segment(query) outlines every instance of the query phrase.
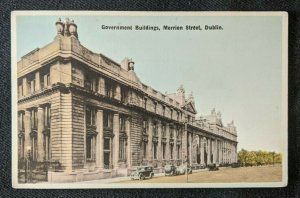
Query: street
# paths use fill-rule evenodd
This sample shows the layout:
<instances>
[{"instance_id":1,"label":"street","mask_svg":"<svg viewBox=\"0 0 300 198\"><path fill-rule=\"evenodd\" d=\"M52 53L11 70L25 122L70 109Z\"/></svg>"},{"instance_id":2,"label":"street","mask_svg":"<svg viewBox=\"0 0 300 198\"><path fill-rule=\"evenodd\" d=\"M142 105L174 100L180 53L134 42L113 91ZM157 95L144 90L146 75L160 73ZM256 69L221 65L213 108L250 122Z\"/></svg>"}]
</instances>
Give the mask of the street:
<instances>
[{"instance_id":1,"label":"street","mask_svg":"<svg viewBox=\"0 0 300 198\"><path fill-rule=\"evenodd\" d=\"M251 167L229 168L222 168L218 171L208 171L194 172L188 175L188 183L226 183L249 182L278 182L282 181L282 165L276 165L274 166L259 166ZM151 179L139 180L129 180L131 179L121 181L113 182L116 183L187 183L187 175L179 175L177 176L156 176Z\"/></svg>"}]
</instances>

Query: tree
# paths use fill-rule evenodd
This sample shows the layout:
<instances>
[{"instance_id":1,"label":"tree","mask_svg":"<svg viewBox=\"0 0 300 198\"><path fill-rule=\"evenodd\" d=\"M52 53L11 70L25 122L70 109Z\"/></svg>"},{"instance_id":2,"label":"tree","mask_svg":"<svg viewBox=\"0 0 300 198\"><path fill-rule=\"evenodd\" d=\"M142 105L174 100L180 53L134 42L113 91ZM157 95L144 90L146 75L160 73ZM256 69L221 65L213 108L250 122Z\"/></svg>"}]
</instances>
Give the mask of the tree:
<instances>
[{"instance_id":1,"label":"tree","mask_svg":"<svg viewBox=\"0 0 300 198\"><path fill-rule=\"evenodd\" d=\"M244 149L241 149L238 153L238 159L239 163L243 166L265 165L269 165L275 163L282 163L282 154L273 152L258 150L260 151L248 151Z\"/></svg>"}]
</instances>

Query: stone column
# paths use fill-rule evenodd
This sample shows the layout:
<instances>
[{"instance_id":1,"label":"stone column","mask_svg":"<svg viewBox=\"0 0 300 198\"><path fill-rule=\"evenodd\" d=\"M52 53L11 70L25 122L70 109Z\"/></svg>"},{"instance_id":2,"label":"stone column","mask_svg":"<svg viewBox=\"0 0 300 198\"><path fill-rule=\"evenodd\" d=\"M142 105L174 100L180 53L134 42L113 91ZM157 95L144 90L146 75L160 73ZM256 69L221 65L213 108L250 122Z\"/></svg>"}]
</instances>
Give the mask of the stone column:
<instances>
[{"instance_id":1,"label":"stone column","mask_svg":"<svg viewBox=\"0 0 300 198\"><path fill-rule=\"evenodd\" d=\"M220 144L221 152L221 162L223 165L224 161L224 143L225 142L221 141L221 146Z\"/></svg>"},{"instance_id":2,"label":"stone column","mask_svg":"<svg viewBox=\"0 0 300 198\"><path fill-rule=\"evenodd\" d=\"M239 161L237 159L237 145L235 145L235 162Z\"/></svg>"},{"instance_id":3,"label":"stone column","mask_svg":"<svg viewBox=\"0 0 300 198\"><path fill-rule=\"evenodd\" d=\"M131 147L131 133L130 124L131 126L130 122L130 118L127 118L126 121L126 126L127 142L127 148L126 146L127 152L126 151L127 157L127 168L130 168L132 164L131 163L131 154L132 156Z\"/></svg>"},{"instance_id":4,"label":"stone column","mask_svg":"<svg viewBox=\"0 0 300 198\"><path fill-rule=\"evenodd\" d=\"M25 96L29 93L28 92L27 86L28 87L27 83L27 79L28 78L24 77L22 82L23 92L23 96Z\"/></svg>"},{"instance_id":5,"label":"stone column","mask_svg":"<svg viewBox=\"0 0 300 198\"><path fill-rule=\"evenodd\" d=\"M31 128L31 112L30 110L26 110L25 112L24 123L25 137L24 141L25 157L27 154L29 148L31 151L31 140L30 136Z\"/></svg>"},{"instance_id":6,"label":"stone column","mask_svg":"<svg viewBox=\"0 0 300 198\"><path fill-rule=\"evenodd\" d=\"M103 134L103 110L99 110L101 109L97 110L96 121L96 128L97 134L98 132L96 139L97 137L96 144L96 167L100 168L98 169L103 169L104 167L104 148L103 141L104 143Z\"/></svg>"},{"instance_id":7,"label":"stone column","mask_svg":"<svg viewBox=\"0 0 300 198\"><path fill-rule=\"evenodd\" d=\"M193 163L192 162L192 133L189 133L189 164Z\"/></svg>"},{"instance_id":8,"label":"stone column","mask_svg":"<svg viewBox=\"0 0 300 198\"><path fill-rule=\"evenodd\" d=\"M204 150L205 152L204 147L204 139L205 138L201 137L200 144L200 153L201 159L199 160L201 160L200 164L203 165L205 164L204 159Z\"/></svg>"},{"instance_id":9,"label":"stone column","mask_svg":"<svg viewBox=\"0 0 300 198\"><path fill-rule=\"evenodd\" d=\"M174 136L173 140L174 139L173 155L173 157L175 160L179 159L179 156L177 156L177 130L176 125L173 130L175 130L173 132Z\"/></svg>"},{"instance_id":10,"label":"stone column","mask_svg":"<svg viewBox=\"0 0 300 198\"><path fill-rule=\"evenodd\" d=\"M211 141L209 138L207 142L208 142L208 152L207 163L210 164L211 164Z\"/></svg>"},{"instance_id":11,"label":"stone column","mask_svg":"<svg viewBox=\"0 0 300 198\"><path fill-rule=\"evenodd\" d=\"M216 163L217 161L217 142L216 138L213 142L213 163Z\"/></svg>"},{"instance_id":12,"label":"stone column","mask_svg":"<svg viewBox=\"0 0 300 198\"><path fill-rule=\"evenodd\" d=\"M165 160L170 160L170 135L169 124L166 124L166 149Z\"/></svg>"},{"instance_id":13,"label":"stone column","mask_svg":"<svg viewBox=\"0 0 300 198\"><path fill-rule=\"evenodd\" d=\"M227 148L227 142L225 140L225 163L227 163L227 151L228 153Z\"/></svg>"},{"instance_id":14,"label":"stone column","mask_svg":"<svg viewBox=\"0 0 300 198\"><path fill-rule=\"evenodd\" d=\"M147 159L148 161L152 161L153 159L153 143L152 139L153 135L153 123L151 118L149 118L148 121L148 137L147 152Z\"/></svg>"},{"instance_id":15,"label":"stone column","mask_svg":"<svg viewBox=\"0 0 300 198\"><path fill-rule=\"evenodd\" d=\"M218 143L219 155L219 164L223 163L222 162L222 157L221 159L222 155L222 150L221 146L221 142L219 139Z\"/></svg>"},{"instance_id":16,"label":"stone column","mask_svg":"<svg viewBox=\"0 0 300 198\"><path fill-rule=\"evenodd\" d=\"M162 159L162 125L160 121L159 123L158 121L157 126L158 132L157 130L158 136L157 151L157 157L158 161L161 161Z\"/></svg>"},{"instance_id":17,"label":"stone column","mask_svg":"<svg viewBox=\"0 0 300 198\"><path fill-rule=\"evenodd\" d=\"M184 165L184 161L186 161L188 156L187 155L187 124L185 124L184 129L182 135L182 141L181 145L182 155L182 159Z\"/></svg>"},{"instance_id":18,"label":"stone column","mask_svg":"<svg viewBox=\"0 0 300 198\"><path fill-rule=\"evenodd\" d=\"M113 117L113 130L114 136L113 141L114 139L113 148L113 161L114 169L118 168L119 154L119 114L117 113L115 113Z\"/></svg>"},{"instance_id":19,"label":"stone column","mask_svg":"<svg viewBox=\"0 0 300 198\"><path fill-rule=\"evenodd\" d=\"M48 87L50 84L48 84L47 79L47 75L45 75L43 76L44 82L44 87ZM50 83L50 82L49 81L49 83Z\"/></svg>"},{"instance_id":20,"label":"stone column","mask_svg":"<svg viewBox=\"0 0 300 198\"><path fill-rule=\"evenodd\" d=\"M35 74L35 89L36 91L41 89L40 82L40 74L41 73L37 72Z\"/></svg>"},{"instance_id":21,"label":"stone column","mask_svg":"<svg viewBox=\"0 0 300 198\"><path fill-rule=\"evenodd\" d=\"M100 95L105 95L105 79L103 77L99 77L98 86L98 93L102 94Z\"/></svg>"},{"instance_id":22,"label":"stone column","mask_svg":"<svg viewBox=\"0 0 300 198\"><path fill-rule=\"evenodd\" d=\"M45 152L43 144L44 143L43 139L44 141L43 129L44 131L44 109L42 107L38 107L38 113L37 111L38 121L37 138L37 147L38 153L37 160L39 161L43 161L45 157ZM44 107L47 108L49 107Z\"/></svg>"}]
</instances>

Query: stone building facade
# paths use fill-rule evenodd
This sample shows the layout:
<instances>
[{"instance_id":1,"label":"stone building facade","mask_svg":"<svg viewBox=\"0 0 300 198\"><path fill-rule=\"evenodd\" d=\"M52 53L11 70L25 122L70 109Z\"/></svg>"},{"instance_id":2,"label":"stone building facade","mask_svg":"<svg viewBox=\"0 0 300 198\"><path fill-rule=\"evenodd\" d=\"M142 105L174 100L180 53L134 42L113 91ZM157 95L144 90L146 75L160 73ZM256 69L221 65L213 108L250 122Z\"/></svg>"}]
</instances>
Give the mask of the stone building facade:
<instances>
[{"instance_id":1,"label":"stone building facade","mask_svg":"<svg viewBox=\"0 0 300 198\"><path fill-rule=\"evenodd\" d=\"M80 44L77 33L77 26L73 21L67 20L63 23L59 20L56 24L57 35L53 41L42 48L36 49L22 57L17 66L18 86L18 154L19 159L26 157L26 153L30 152L34 161L59 161L61 168L60 172L49 172L49 181L57 182L64 181L79 181L127 175L139 165L152 165L158 172L163 170L164 165L169 164L180 165L186 163L193 165L206 165L212 163L229 164L237 161L237 133L233 122L226 126L222 124L221 114L213 110L210 115L196 119L195 101L191 93L187 98L184 89L181 85L175 94L163 94L140 81L134 71L134 62L126 57L120 64L101 54L94 53Z\"/></svg>"}]
</instances>

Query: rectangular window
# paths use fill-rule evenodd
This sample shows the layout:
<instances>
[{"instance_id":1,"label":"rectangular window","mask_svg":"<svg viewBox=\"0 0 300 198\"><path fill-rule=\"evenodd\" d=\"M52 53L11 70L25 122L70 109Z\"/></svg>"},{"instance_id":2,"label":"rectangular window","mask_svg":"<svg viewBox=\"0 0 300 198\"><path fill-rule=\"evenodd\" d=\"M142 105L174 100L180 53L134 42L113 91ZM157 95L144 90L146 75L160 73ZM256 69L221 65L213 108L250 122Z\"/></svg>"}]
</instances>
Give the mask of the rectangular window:
<instances>
[{"instance_id":1,"label":"rectangular window","mask_svg":"<svg viewBox=\"0 0 300 198\"><path fill-rule=\"evenodd\" d=\"M32 80L31 81L29 80L27 81L28 93L33 93L34 91L33 92L34 87L33 89L33 84L34 84Z\"/></svg>"},{"instance_id":2,"label":"rectangular window","mask_svg":"<svg viewBox=\"0 0 300 198\"><path fill-rule=\"evenodd\" d=\"M105 83L105 88L106 96L110 98L114 98L115 96L115 87L113 83L113 82L107 80L106 85Z\"/></svg>"},{"instance_id":3,"label":"rectangular window","mask_svg":"<svg viewBox=\"0 0 300 198\"><path fill-rule=\"evenodd\" d=\"M157 102L154 102L154 112L157 113Z\"/></svg>"},{"instance_id":4,"label":"rectangular window","mask_svg":"<svg viewBox=\"0 0 300 198\"><path fill-rule=\"evenodd\" d=\"M163 108L163 116L165 116L165 106L161 107Z\"/></svg>"},{"instance_id":5,"label":"rectangular window","mask_svg":"<svg viewBox=\"0 0 300 198\"><path fill-rule=\"evenodd\" d=\"M177 145L177 159L180 159L180 145Z\"/></svg>"},{"instance_id":6,"label":"rectangular window","mask_svg":"<svg viewBox=\"0 0 300 198\"><path fill-rule=\"evenodd\" d=\"M126 139L124 138L120 138L119 145L119 160L125 161L126 159Z\"/></svg>"},{"instance_id":7,"label":"rectangular window","mask_svg":"<svg viewBox=\"0 0 300 198\"><path fill-rule=\"evenodd\" d=\"M170 146L170 156L172 160L173 158L173 149L174 145L172 143Z\"/></svg>"},{"instance_id":8,"label":"rectangular window","mask_svg":"<svg viewBox=\"0 0 300 198\"><path fill-rule=\"evenodd\" d=\"M23 96L23 86L22 82L19 82L18 85L18 96L20 96L18 97Z\"/></svg>"},{"instance_id":9,"label":"rectangular window","mask_svg":"<svg viewBox=\"0 0 300 198\"><path fill-rule=\"evenodd\" d=\"M111 112L109 111L104 111L103 117L104 127L107 129L112 129L113 127L113 116Z\"/></svg>"},{"instance_id":10,"label":"rectangular window","mask_svg":"<svg viewBox=\"0 0 300 198\"><path fill-rule=\"evenodd\" d=\"M153 136L156 137L157 137L157 133L158 135L157 130L157 124L155 121L153 124Z\"/></svg>"},{"instance_id":11,"label":"rectangular window","mask_svg":"<svg viewBox=\"0 0 300 198\"><path fill-rule=\"evenodd\" d=\"M121 101L123 102L127 102L127 90L123 87L121 87Z\"/></svg>"},{"instance_id":12,"label":"rectangular window","mask_svg":"<svg viewBox=\"0 0 300 198\"><path fill-rule=\"evenodd\" d=\"M50 127L51 115L51 111L50 106L45 106L44 109L44 127L47 128L48 127L49 128Z\"/></svg>"},{"instance_id":13,"label":"rectangular window","mask_svg":"<svg viewBox=\"0 0 300 198\"><path fill-rule=\"evenodd\" d=\"M86 143L86 158L90 160L92 159L92 140L91 136L87 136Z\"/></svg>"},{"instance_id":14,"label":"rectangular window","mask_svg":"<svg viewBox=\"0 0 300 198\"><path fill-rule=\"evenodd\" d=\"M92 90L92 80L90 76L88 75L86 75L84 79L84 87L89 90Z\"/></svg>"},{"instance_id":15,"label":"rectangular window","mask_svg":"<svg viewBox=\"0 0 300 198\"><path fill-rule=\"evenodd\" d=\"M170 118L173 119L173 110L171 108L170 113Z\"/></svg>"},{"instance_id":16,"label":"rectangular window","mask_svg":"<svg viewBox=\"0 0 300 198\"><path fill-rule=\"evenodd\" d=\"M50 84L50 73L49 73L45 75L46 77L45 76L46 80L45 87L48 87Z\"/></svg>"},{"instance_id":17,"label":"rectangular window","mask_svg":"<svg viewBox=\"0 0 300 198\"><path fill-rule=\"evenodd\" d=\"M120 116L120 131L124 131L125 133L126 129L126 118L122 116Z\"/></svg>"},{"instance_id":18,"label":"rectangular window","mask_svg":"<svg viewBox=\"0 0 300 198\"><path fill-rule=\"evenodd\" d=\"M165 159L166 149L166 144L162 144L162 149L163 159Z\"/></svg>"},{"instance_id":19,"label":"rectangular window","mask_svg":"<svg viewBox=\"0 0 300 198\"><path fill-rule=\"evenodd\" d=\"M164 123L162 126L162 137L164 137L165 139L166 135L166 125Z\"/></svg>"},{"instance_id":20,"label":"rectangular window","mask_svg":"<svg viewBox=\"0 0 300 198\"><path fill-rule=\"evenodd\" d=\"M143 133L147 134L148 130L148 124L147 120L143 120Z\"/></svg>"},{"instance_id":21,"label":"rectangular window","mask_svg":"<svg viewBox=\"0 0 300 198\"><path fill-rule=\"evenodd\" d=\"M143 100L144 105L144 109L147 109L147 98L144 98L144 102Z\"/></svg>"},{"instance_id":22,"label":"rectangular window","mask_svg":"<svg viewBox=\"0 0 300 198\"><path fill-rule=\"evenodd\" d=\"M35 109L34 108L31 112L31 128L33 129L37 129L37 124L38 120L37 115L37 110Z\"/></svg>"},{"instance_id":23,"label":"rectangular window","mask_svg":"<svg viewBox=\"0 0 300 198\"><path fill-rule=\"evenodd\" d=\"M157 145L155 142L153 145L153 158L156 159L157 159Z\"/></svg>"},{"instance_id":24,"label":"rectangular window","mask_svg":"<svg viewBox=\"0 0 300 198\"><path fill-rule=\"evenodd\" d=\"M143 142L143 158L145 159L147 155L147 143L145 142Z\"/></svg>"},{"instance_id":25,"label":"rectangular window","mask_svg":"<svg viewBox=\"0 0 300 198\"><path fill-rule=\"evenodd\" d=\"M110 150L110 138L104 138L104 150Z\"/></svg>"},{"instance_id":26,"label":"rectangular window","mask_svg":"<svg viewBox=\"0 0 300 198\"><path fill-rule=\"evenodd\" d=\"M174 131L172 130L175 130L171 127L169 128L170 134L170 139L173 139L174 138L174 134L173 133Z\"/></svg>"},{"instance_id":27,"label":"rectangular window","mask_svg":"<svg viewBox=\"0 0 300 198\"><path fill-rule=\"evenodd\" d=\"M176 138L179 139L180 139L180 131L177 127L176 129Z\"/></svg>"},{"instance_id":28,"label":"rectangular window","mask_svg":"<svg viewBox=\"0 0 300 198\"><path fill-rule=\"evenodd\" d=\"M88 125L95 126L96 120L96 109L95 109L91 107L87 106L86 109L86 124Z\"/></svg>"},{"instance_id":29,"label":"rectangular window","mask_svg":"<svg viewBox=\"0 0 300 198\"><path fill-rule=\"evenodd\" d=\"M24 113L22 112L20 113L19 114L19 118L18 116L19 120L19 130L23 130L24 128Z\"/></svg>"}]
</instances>

